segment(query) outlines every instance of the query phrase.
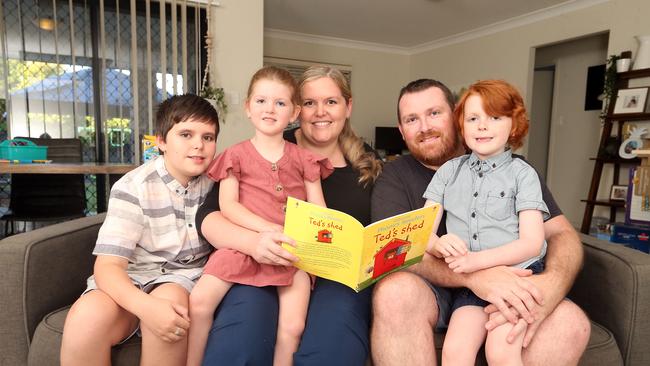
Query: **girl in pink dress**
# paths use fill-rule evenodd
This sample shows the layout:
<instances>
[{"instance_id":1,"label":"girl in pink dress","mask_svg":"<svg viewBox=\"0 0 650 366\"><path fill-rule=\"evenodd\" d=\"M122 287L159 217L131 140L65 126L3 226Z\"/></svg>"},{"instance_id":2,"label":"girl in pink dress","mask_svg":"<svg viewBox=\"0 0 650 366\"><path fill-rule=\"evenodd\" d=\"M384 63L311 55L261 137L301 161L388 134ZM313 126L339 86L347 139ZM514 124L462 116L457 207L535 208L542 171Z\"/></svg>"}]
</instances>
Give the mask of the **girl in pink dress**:
<instances>
[{"instance_id":1,"label":"girl in pink dress","mask_svg":"<svg viewBox=\"0 0 650 366\"><path fill-rule=\"evenodd\" d=\"M287 198L291 196L325 206L320 180L331 174L333 168L328 160L283 139L283 132L289 123L297 118L300 111L300 104L297 86L293 78L286 70L275 67L265 67L254 73L249 86L246 104L246 113L256 129L254 137L227 149L215 159L207 171L208 176L219 182L219 205L222 214L236 224L258 232L273 231L282 232ZM205 346L215 310L233 283L257 286L278 286L279 306L278 330L274 356L274 365L291 365L293 353L297 350L305 323L312 279L306 273L293 267L277 266L258 263L251 257L235 250L224 248L214 252L206 265L202 276L190 295L190 313L191 323L188 342L188 365L199 365L202 360Z\"/></svg>"}]
</instances>

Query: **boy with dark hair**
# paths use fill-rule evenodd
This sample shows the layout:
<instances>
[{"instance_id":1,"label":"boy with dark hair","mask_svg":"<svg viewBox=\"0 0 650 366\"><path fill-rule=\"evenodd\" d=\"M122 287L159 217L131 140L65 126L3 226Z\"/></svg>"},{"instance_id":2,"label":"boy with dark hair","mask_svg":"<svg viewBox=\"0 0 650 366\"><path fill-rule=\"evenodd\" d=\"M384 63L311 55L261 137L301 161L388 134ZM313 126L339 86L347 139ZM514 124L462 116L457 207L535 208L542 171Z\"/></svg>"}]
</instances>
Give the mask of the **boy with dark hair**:
<instances>
[{"instance_id":1,"label":"boy with dark hair","mask_svg":"<svg viewBox=\"0 0 650 366\"><path fill-rule=\"evenodd\" d=\"M65 323L61 353L61 365L110 365L111 346L123 342L139 330L142 337L141 365L184 365L187 351L187 332L189 327L188 304L189 293L200 275L211 249L210 245L198 235L194 222L197 209L212 186L212 181L203 174L215 155L218 130L218 114L204 98L188 94L172 97L160 104L156 117L156 132L158 145L161 155L125 175L112 186L106 218L100 230L93 254L97 256L93 275L88 280L88 288L71 308Z\"/></svg>"}]
</instances>

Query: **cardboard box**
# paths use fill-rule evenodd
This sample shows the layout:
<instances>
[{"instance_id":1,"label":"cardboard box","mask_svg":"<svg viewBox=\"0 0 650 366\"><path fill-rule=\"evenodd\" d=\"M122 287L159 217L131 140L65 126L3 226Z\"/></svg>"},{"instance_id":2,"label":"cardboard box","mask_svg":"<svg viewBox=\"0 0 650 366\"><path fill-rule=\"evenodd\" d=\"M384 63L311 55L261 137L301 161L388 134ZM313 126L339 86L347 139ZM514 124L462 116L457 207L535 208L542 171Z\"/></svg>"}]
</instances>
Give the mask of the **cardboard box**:
<instances>
[{"instance_id":1,"label":"cardboard box","mask_svg":"<svg viewBox=\"0 0 650 366\"><path fill-rule=\"evenodd\" d=\"M624 244L629 247L648 253L650 253L650 226L632 225L628 225L620 223L615 223L613 227L611 239L612 242Z\"/></svg>"}]
</instances>

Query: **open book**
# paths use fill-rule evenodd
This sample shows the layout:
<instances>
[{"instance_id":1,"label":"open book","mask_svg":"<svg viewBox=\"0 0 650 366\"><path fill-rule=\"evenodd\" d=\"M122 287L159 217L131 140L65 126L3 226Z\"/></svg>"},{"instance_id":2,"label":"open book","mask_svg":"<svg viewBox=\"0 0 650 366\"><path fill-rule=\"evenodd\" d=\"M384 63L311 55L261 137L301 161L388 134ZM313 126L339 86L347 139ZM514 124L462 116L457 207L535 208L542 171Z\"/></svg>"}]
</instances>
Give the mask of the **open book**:
<instances>
[{"instance_id":1,"label":"open book","mask_svg":"<svg viewBox=\"0 0 650 366\"><path fill-rule=\"evenodd\" d=\"M290 197L287 204L284 233L294 239L296 243L295 247L283 243L283 247L300 258L295 266L313 275L342 283L358 292L390 273L421 261L424 253L437 216L442 211L439 204L411 211L376 222L365 227L350 215L333 209L326 208Z\"/></svg>"}]
</instances>

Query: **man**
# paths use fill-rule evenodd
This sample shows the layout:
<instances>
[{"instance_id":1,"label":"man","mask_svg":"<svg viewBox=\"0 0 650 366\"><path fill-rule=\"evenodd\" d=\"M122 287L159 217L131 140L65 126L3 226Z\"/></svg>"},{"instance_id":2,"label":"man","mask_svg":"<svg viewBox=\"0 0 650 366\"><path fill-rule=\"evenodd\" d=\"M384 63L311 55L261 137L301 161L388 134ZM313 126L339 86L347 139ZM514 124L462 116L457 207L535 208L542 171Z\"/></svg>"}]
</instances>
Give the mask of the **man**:
<instances>
[{"instance_id":1,"label":"man","mask_svg":"<svg viewBox=\"0 0 650 366\"><path fill-rule=\"evenodd\" d=\"M373 324L371 332L372 356L375 365L436 365L436 358L433 333L435 329L444 329L449 318L449 292L444 287L467 287L479 296L492 304L485 309L491 313L490 321L485 326L490 330L507 321L516 323L520 317L529 320L524 339L523 361L527 365L575 365L584 351L590 335L590 324L584 313L573 303L564 299L572 284L582 263L582 248L577 234L558 208L544 184L544 200L554 215L543 224L548 245L545 272L533 276L527 271L501 266L466 274L454 274L442 260L426 255L421 263L387 277L375 286L373 302ZM438 167L448 160L464 153L452 116L454 97L445 84L429 79L420 79L410 83L401 90L398 100L398 122L400 131L411 153L386 165L373 190L372 203L372 217L373 221L424 206L422 194ZM524 327L515 326L507 339L511 342ZM446 233L443 219L437 235Z\"/></svg>"}]
</instances>

